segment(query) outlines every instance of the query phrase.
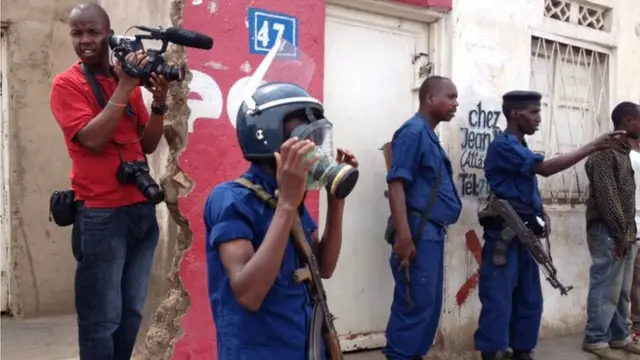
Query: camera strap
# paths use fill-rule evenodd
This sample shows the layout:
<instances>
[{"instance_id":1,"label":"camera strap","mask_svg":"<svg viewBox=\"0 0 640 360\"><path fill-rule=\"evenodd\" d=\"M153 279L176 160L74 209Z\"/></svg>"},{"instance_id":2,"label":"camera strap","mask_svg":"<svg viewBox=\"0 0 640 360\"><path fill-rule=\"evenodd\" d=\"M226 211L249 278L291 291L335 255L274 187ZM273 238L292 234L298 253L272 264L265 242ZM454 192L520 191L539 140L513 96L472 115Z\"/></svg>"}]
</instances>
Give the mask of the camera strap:
<instances>
[{"instance_id":1,"label":"camera strap","mask_svg":"<svg viewBox=\"0 0 640 360\"><path fill-rule=\"evenodd\" d=\"M84 64L81 64L85 78L86 78L91 88L95 98L101 108L104 109L107 104L104 94L95 77ZM126 114L137 119L136 113L133 110L129 102L128 102L124 110Z\"/></svg>"},{"instance_id":2,"label":"camera strap","mask_svg":"<svg viewBox=\"0 0 640 360\"><path fill-rule=\"evenodd\" d=\"M91 88L95 98L101 108L104 109L107 104L103 91L95 77L84 64L81 64L85 78L86 78ZM140 125L136 114L133 110L129 102L128 101L124 111L128 116L134 117L135 123L138 138L133 143L141 141L143 129ZM116 145L128 145L125 143L120 143L112 139L110 141ZM119 147L118 152L120 153ZM144 157L146 158L146 154Z\"/></svg>"}]
</instances>

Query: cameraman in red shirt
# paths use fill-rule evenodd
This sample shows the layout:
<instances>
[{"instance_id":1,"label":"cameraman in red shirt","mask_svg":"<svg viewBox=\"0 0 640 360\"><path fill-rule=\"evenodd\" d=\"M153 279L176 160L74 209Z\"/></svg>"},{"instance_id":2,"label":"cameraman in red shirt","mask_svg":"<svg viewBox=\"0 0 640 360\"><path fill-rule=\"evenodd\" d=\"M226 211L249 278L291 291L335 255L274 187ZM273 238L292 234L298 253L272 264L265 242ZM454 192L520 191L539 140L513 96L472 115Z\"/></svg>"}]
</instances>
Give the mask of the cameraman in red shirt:
<instances>
[{"instance_id":1,"label":"cameraman in red shirt","mask_svg":"<svg viewBox=\"0 0 640 360\"><path fill-rule=\"evenodd\" d=\"M155 250L159 233L156 217L155 205L163 199L162 191L149 175L145 155L154 152L163 134L163 122L167 107L168 82L162 76L152 75L150 91L154 94L150 117L143 102L139 79L127 75L118 64L111 66L109 59L108 39L113 33L107 13L98 5L90 3L76 6L70 14L70 34L74 49L80 60L54 78L50 96L51 111L61 127L72 163L70 178L75 197L75 219L72 240L73 253L77 263L75 278L75 301L77 316L80 356L81 360L121 360L130 359L140 324ZM142 69L149 61L145 52L129 53L125 61ZM98 98L98 91L102 93L103 107Z\"/></svg>"}]
</instances>

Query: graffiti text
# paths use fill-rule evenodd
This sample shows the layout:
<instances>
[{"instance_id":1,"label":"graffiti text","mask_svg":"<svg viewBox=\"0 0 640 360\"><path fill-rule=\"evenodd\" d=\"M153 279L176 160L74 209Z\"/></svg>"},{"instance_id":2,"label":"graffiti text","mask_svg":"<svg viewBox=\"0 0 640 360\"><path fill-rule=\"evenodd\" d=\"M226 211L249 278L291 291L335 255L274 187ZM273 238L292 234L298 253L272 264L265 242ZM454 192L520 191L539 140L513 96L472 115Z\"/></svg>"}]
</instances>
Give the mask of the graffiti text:
<instances>
[{"instance_id":1,"label":"graffiti text","mask_svg":"<svg viewBox=\"0 0 640 360\"><path fill-rule=\"evenodd\" d=\"M479 172L483 170L484 166L486 153L490 143L502 132L498 126L498 122L502 113L501 111L489 108L484 108L481 100L472 109L468 111L466 121L464 125L460 127L460 136L461 134L460 147L461 151L460 158L460 166L461 172L458 177L461 185L461 195L468 196L482 197L487 195L489 191L486 181Z\"/></svg>"}]
</instances>

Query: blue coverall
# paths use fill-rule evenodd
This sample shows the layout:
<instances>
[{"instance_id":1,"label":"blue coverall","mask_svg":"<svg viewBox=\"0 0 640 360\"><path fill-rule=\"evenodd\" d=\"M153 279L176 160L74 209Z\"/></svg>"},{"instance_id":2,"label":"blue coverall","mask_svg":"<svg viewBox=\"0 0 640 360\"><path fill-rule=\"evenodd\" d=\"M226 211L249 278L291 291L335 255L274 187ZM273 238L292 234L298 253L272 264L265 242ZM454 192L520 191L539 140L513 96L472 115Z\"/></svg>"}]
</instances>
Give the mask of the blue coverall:
<instances>
[{"instance_id":1,"label":"blue coverall","mask_svg":"<svg viewBox=\"0 0 640 360\"><path fill-rule=\"evenodd\" d=\"M410 266L410 293L414 306L409 308L405 285L405 271L399 268L399 262L392 250L389 261L395 284L390 317L386 331L387 344L383 351L388 359L410 359L425 355L433 344L441 313L443 288L444 243L447 226L457 222L461 209L461 202L453 181L451 164L435 133L427 124L423 115L417 113L395 132L392 141L392 161L387 176L387 183L402 179L406 196L408 220L411 231L415 235L423 213L427 205L431 190L435 183L437 171L442 171L442 178L437 197L417 247L416 256Z\"/></svg>"},{"instance_id":2,"label":"blue coverall","mask_svg":"<svg viewBox=\"0 0 640 360\"><path fill-rule=\"evenodd\" d=\"M250 190L235 182L228 182L218 185L209 196L204 207L204 220L206 228L206 248L209 297L217 332L218 360L254 360L258 359L295 360L307 359L306 346L308 339L308 333L312 312L312 305L304 285L294 282L293 274L295 270L301 267L291 237L286 248L281 268L277 278L258 311L250 313L239 305L230 286L227 274L223 267L218 249L219 245L238 239L245 239L251 241L256 251L262 243L274 214L274 209L260 199ZM266 191L273 195L276 189L276 179L257 165L252 165L243 177L257 185L261 185ZM307 239L311 242L311 236L318 228L305 206L301 206L301 219Z\"/></svg>"},{"instance_id":3,"label":"blue coverall","mask_svg":"<svg viewBox=\"0 0 640 360\"><path fill-rule=\"evenodd\" d=\"M484 353L494 353L511 348L516 351L529 351L534 349L537 344L543 308L543 300L538 266L525 247L515 237L507 251L506 264L502 266L494 266L492 257L495 244L500 238L500 230L485 229L479 280L479 296L482 306L479 318L478 328L475 334L475 349ZM515 136L506 131L496 137L488 147L484 168L487 181L493 194L499 199L512 200L530 208L535 215L542 216L542 201L533 165L544 160L544 156L533 152Z\"/></svg>"}]
</instances>

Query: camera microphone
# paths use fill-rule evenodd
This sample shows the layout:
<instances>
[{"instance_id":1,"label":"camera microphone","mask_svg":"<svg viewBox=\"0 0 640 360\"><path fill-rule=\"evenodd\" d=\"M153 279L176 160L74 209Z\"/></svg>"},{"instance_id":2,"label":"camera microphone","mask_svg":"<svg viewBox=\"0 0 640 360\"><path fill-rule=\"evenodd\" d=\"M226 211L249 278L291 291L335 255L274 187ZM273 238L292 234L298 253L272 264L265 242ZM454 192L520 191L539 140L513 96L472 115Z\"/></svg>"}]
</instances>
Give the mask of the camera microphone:
<instances>
[{"instance_id":1,"label":"camera microphone","mask_svg":"<svg viewBox=\"0 0 640 360\"><path fill-rule=\"evenodd\" d=\"M208 50L213 47L213 39L206 35L188 30L178 27L170 27L165 29L152 27L140 26L136 26L138 29L149 32L160 39L180 45L195 48Z\"/></svg>"}]
</instances>

